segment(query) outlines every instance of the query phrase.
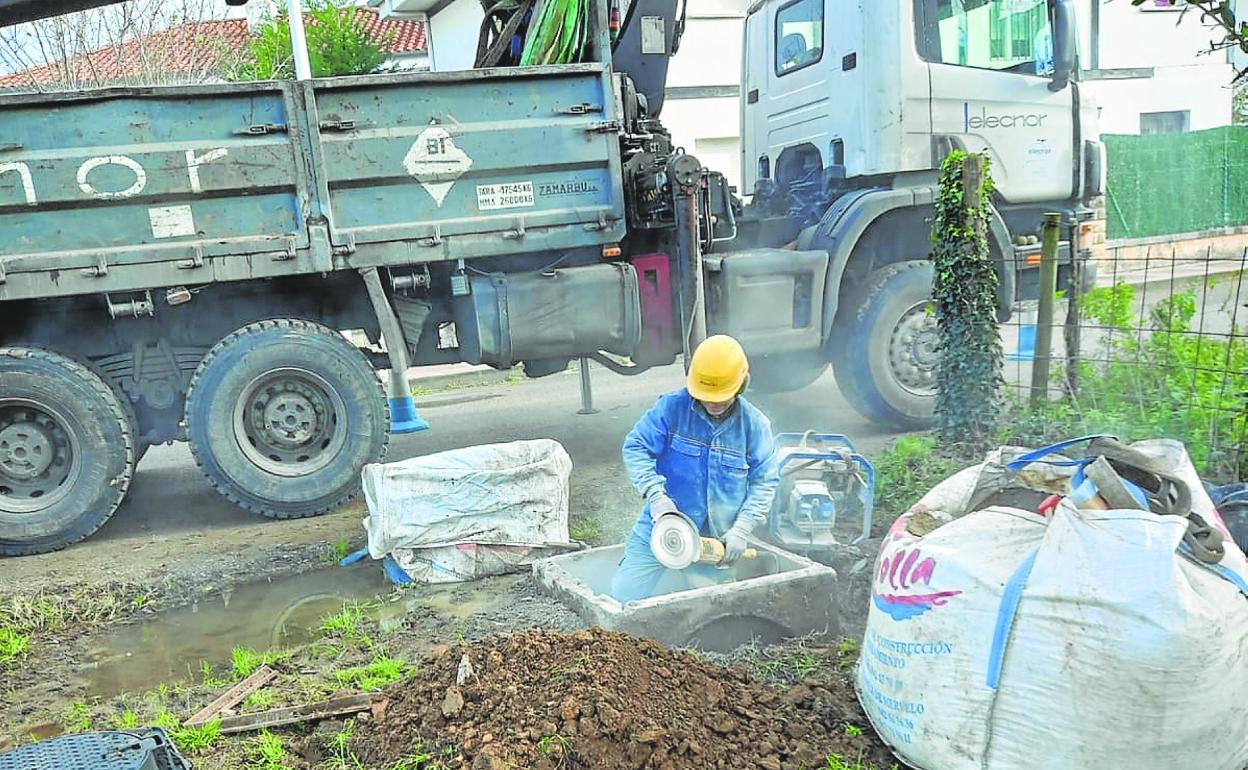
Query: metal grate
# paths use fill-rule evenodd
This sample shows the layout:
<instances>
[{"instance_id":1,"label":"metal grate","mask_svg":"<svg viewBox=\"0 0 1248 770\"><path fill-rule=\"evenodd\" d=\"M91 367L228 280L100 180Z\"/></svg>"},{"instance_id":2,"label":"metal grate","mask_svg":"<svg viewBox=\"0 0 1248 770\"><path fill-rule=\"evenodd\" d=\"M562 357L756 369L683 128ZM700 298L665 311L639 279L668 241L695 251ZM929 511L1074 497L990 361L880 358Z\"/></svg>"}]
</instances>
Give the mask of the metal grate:
<instances>
[{"instance_id":1,"label":"metal grate","mask_svg":"<svg viewBox=\"0 0 1248 770\"><path fill-rule=\"evenodd\" d=\"M0 755L0 770L190 770L191 766L178 752L162 730L157 727L133 732L102 732L65 736L28 745Z\"/></svg>"}]
</instances>

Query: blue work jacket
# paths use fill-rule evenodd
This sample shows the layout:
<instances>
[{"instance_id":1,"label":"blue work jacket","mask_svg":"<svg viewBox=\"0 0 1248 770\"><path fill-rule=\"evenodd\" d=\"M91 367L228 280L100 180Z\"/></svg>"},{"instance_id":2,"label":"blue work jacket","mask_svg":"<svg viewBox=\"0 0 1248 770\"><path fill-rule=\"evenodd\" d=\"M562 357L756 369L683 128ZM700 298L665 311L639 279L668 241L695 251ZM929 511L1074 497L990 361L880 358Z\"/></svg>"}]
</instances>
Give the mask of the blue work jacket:
<instances>
[{"instance_id":1,"label":"blue work jacket","mask_svg":"<svg viewBox=\"0 0 1248 770\"><path fill-rule=\"evenodd\" d=\"M779 482L777 457L769 420L747 400L739 397L731 413L717 424L685 389L661 396L624 439L623 460L632 484L647 499L655 490L665 490L680 511L698 526L704 536L722 537L733 527L745 535L767 520ZM633 532L648 541L652 527L648 502Z\"/></svg>"}]
</instances>

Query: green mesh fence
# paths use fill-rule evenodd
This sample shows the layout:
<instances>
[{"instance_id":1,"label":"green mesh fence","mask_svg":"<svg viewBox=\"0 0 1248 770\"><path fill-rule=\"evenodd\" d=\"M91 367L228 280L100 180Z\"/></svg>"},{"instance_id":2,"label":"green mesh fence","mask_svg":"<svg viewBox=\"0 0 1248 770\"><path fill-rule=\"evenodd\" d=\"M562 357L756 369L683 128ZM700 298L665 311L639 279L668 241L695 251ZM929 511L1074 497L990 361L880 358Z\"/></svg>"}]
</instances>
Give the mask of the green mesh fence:
<instances>
[{"instance_id":1,"label":"green mesh fence","mask_svg":"<svg viewBox=\"0 0 1248 770\"><path fill-rule=\"evenodd\" d=\"M1107 224L1109 239L1137 238L1204 231L1218 228L1248 225L1248 127L1231 126L1199 132L1145 136L1105 135L1108 157Z\"/></svg>"}]
</instances>

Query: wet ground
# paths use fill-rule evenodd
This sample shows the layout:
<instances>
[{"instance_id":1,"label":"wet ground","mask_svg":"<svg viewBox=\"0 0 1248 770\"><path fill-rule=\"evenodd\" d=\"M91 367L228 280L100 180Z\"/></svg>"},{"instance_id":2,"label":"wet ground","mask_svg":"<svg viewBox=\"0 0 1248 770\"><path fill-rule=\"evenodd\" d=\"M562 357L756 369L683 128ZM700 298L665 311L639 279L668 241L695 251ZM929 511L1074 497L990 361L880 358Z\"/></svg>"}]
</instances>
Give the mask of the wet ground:
<instances>
[{"instance_id":1,"label":"wet ground","mask_svg":"<svg viewBox=\"0 0 1248 770\"><path fill-rule=\"evenodd\" d=\"M349 603L368 603L368 621L386 633L401 629L400 653L416 657L434 645L527 627L574 628L581 624L568 610L535 592L527 578L506 578L450 588L422 587L393 593L375 562L344 570L333 566L340 556L363 545L365 508L358 501L321 518L273 522L239 511L215 493L200 475L184 446L154 447L143 460L126 503L97 535L60 553L0 561L0 608L20 606L30 620L49 597L80 607L58 623L40 625L32 635L30 652L0 671L0 737L56 732L70 710L113 708L138 694L202 686L204 662L215 671L227 670L232 649L296 648L321 637L320 621ZM428 432L393 439L389 460L493 441L551 437L565 445L574 462L570 524L572 537L595 545L621 541L637 515L638 501L623 472L618 452L625 433L658 395L681 386L682 370L671 367L630 379L595 371L596 415L578 415L579 387L576 374L433 393L421 399L421 413L434 427ZM779 431L817 430L851 434L867 454L881 449L893 435L868 424L845 404L829 375L800 393L756 398Z\"/></svg>"},{"instance_id":2,"label":"wet ground","mask_svg":"<svg viewBox=\"0 0 1248 770\"><path fill-rule=\"evenodd\" d=\"M22 665L6 672L5 697L0 713L0 743L51 737L73 729L76 721L94 713L93 729L111 727L104 716L139 703L163 703L180 694L188 705L183 709L171 708L182 720L195 710L193 692L224 689L235 666L234 651L244 649L260 658L268 654L307 659L301 666L286 666L287 674L310 677L364 663L380 653L410 662L428 653L437 645L480 639L502 631L535 627L573 630L583 625L569 610L537 592L528 576L503 576L466 585L393 587L373 564L345 570L335 567L272 581L264 580L203 598L179 609L135 617L94 631L83 629L61 635L43 635ZM345 639L326 651L315 646L336 635ZM212 698L206 695L197 699L202 707Z\"/></svg>"}]
</instances>

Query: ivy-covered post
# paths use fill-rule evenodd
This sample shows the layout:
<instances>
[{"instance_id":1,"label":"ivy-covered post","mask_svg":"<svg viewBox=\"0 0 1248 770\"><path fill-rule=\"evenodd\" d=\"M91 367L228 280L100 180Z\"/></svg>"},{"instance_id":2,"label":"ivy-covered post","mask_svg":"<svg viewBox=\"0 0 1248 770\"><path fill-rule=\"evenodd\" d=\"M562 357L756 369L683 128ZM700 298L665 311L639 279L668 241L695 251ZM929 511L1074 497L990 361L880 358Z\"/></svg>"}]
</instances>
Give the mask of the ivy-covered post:
<instances>
[{"instance_id":1,"label":"ivy-covered post","mask_svg":"<svg viewBox=\"0 0 1248 770\"><path fill-rule=\"evenodd\" d=\"M942 441L980 446L988 444L994 435L1000 410L1003 356L996 318L998 277L990 256L987 239L989 206L993 189L987 157L955 151L944 160L932 237L935 280L933 290L941 353L937 377L936 427Z\"/></svg>"}]
</instances>

